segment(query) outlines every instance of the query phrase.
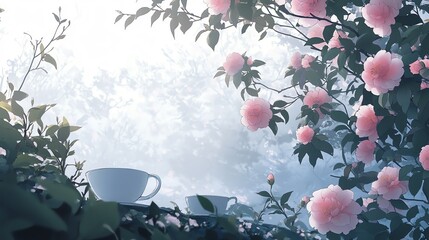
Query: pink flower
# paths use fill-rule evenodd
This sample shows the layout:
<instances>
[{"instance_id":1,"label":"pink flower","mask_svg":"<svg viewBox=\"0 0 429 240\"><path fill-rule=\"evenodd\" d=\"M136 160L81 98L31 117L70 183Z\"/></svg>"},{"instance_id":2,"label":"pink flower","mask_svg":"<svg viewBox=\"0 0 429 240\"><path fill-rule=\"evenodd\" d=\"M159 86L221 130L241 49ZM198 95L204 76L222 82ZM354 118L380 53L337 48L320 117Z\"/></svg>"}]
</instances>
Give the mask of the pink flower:
<instances>
[{"instance_id":1,"label":"pink flower","mask_svg":"<svg viewBox=\"0 0 429 240\"><path fill-rule=\"evenodd\" d=\"M301 63L303 68L310 68L310 64L315 60L315 57L307 54L306 53L302 59L302 62Z\"/></svg>"},{"instance_id":2,"label":"pink flower","mask_svg":"<svg viewBox=\"0 0 429 240\"><path fill-rule=\"evenodd\" d=\"M231 76L232 76L238 73L243 67L244 63L244 59L241 54L234 52L227 56L225 63L223 65L224 68L226 73Z\"/></svg>"},{"instance_id":3,"label":"pink flower","mask_svg":"<svg viewBox=\"0 0 429 240\"><path fill-rule=\"evenodd\" d=\"M5 149L1 147L0 148L0 156L6 156L7 153Z\"/></svg>"},{"instance_id":4,"label":"pink flower","mask_svg":"<svg viewBox=\"0 0 429 240\"><path fill-rule=\"evenodd\" d=\"M318 23L314 25L308 30L307 34L308 38L312 38L316 37L319 38L324 39L323 34L324 28L329 25L330 25L330 23L326 21L319 21ZM313 45L313 46L319 49L322 49L328 43L324 42L320 42L322 43L314 44Z\"/></svg>"},{"instance_id":5,"label":"pink flower","mask_svg":"<svg viewBox=\"0 0 429 240\"><path fill-rule=\"evenodd\" d=\"M251 66L253 64L253 60L252 57L248 57L247 62L246 62L248 66Z\"/></svg>"},{"instance_id":6,"label":"pink flower","mask_svg":"<svg viewBox=\"0 0 429 240\"><path fill-rule=\"evenodd\" d=\"M166 222L167 224L177 226L175 227L180 228L181 224L180 220L176 217L169 214L168 213L165 217Z\"/></svg>"},{"instance_id":7,"label":"pink flower","mask_svg":"<svg viewBox=\"0 0 429 240\"><path fill-rule=\"evenodd\" d=\"M399 14L399 10L401 6L401 0L371 0L369 4L362 8L362 14L365 20L366 25L373 29L374 33L382 37L390 35L391 31L390 25L395 24L395 17Z\"/></svg>"},{"instance_id":8,"label":"pink flower","mask_svg":"<svg viewBox=\"0 0 429 240\"><path fill-rule=\"evenodd\" d=\"M300 69L301 67L302 69L302 55L298 52L296 52L292 54L290 61L289 66L296 70Z\"/></svg>"},{"instance_id":9,"label":"pink flower","mask_svg":"<svg viewBox=\"0 0 429 240\"><path fill-rule=\"evenodd\" d=\"M324 18L326 15L326 0L292 0L291 3L291 7L290 11L295 14L298 15L303 16L307 16L311 17L313 15L315 16ZM299 23L303 26L308 27L318 22L318 20L314 19L301 18L300 20L299 18Z\"/></svg>"},{"instance_id":10,"label":"pink flower","mask_svg":"<svg viewBox=\"0 0 429 240\"><path fill-rule=\"evenodd\" d=\"M345 32L338 30L334 32L333 36L330 40L328 44L328 46L330 49L333 48L339 48L341 49L343 47L339 39L341 38L344 39L348 38L347 34Z\"/></svg>"},{"instance_id":11,"label":"pink flower","mask_svg":"<svg viewBox=\"0 0 429 240\"><path fill-rule=\"evenodd\" d=\"M376 145L375 143L369 140L364 140L358 144L356 151L356 156L357 160L367 164L371 163L374 159L374 152Z\"/></svg>"},{"instance_id":12,"label":"pink flower","mask_svg":"<svg viewBox=\"0 0 429 240\"><path fill-rule=\"evenodd\" d=\"M419 156L419 160L422 165L423 169L429 171L429 145L425 145L427 146L422 147Z\"/></svg>"},{"instance_id":13,"label":"pink flower","mask_svg":"<svg viewBox=\"0 0 429 240\"><path fill-rule=\"evenodd\" d=\"M378 198L377 196L377 201L378 207L382 210L387 213L392 212L396 211L395 210L395 209L391 203L391 202L387 200L380 196Z\"/></svg>"},{"instance_id":14,"label":"pink flower","mask_svg":"<svg viewBox=\"0 0 429 240\"><path fill-rule=\"evenodd\" d=\"M421 69L425 68L424 67L424 63L420 60L416 60L416 61L412 63L409 65L410 69L410 72L414 74L419 74Z\"/></svg>"},{"instance_id":15,"label":"pink flower","mask_svg":"<svg viewBox=\"0 0 429 240\"><path fill-rule=\"evenodd\" d=\"M363 206L363 207L367 208L370 203L374 202L374 199L370 198L362 198Z\"/></svg>"},{"instance_id":16,"label":"pink flower","mask_svg":"<svg viewBox=\"0 0 429 240\"><path fill-rule=\"evenodd\" d=\"M245 102L240 111L242 118L241 120L242 124L252 131L256 131L259 128L264 128L268 126L269 122L272 117L272 112L270 108L270 103L264 99L260 98L252 98L254 99L249 99Z\"/></svg>"},{"instance_id":17,"label":"pink flower","mask_svg":"<svg viewBox=\"0 0 429 240\"><path fill-rule=\"evenodd\" d=\"M208 6L209 10L209 13L212 15L225 14L229 10L230 4L230 0L205 0L205 2Z\"/></svg>"},{"instance_id":18,"label":"pink flower","mask_svg":"<svg viewBox=\"0 0 429 240\"><path fill-rule=\"evenodd\" d=\"M308 126L307 125L299 128L298 128L296 133L297 139L299 142L305 145L309 143L312 139L314 135L314 130Z\"/></svg>"},{"instance_id":19,"label":"pink flower","mask_svg":"<svg viewBox=\"0 0 429 240\"><path fill-rule=\"evenodd\" d=\"M399 169L392 167L385 167L378 173L377 177L378 179L372 183L370 194L377 194L381 195L384 199L388 200L395 199L399 199L400 196L408 191L407 183L403 181L399 181Z\"/></svg>"},{"instance_id":20,"label":"pink flower","mask_svg":"<svg viewBox=\"0 0 429 240\"><path fill-rule=\"evenodd\" d=\"M424 81L422 81L420 87L421 90L429 88L429 83Z\"/></svg>"},{"instance_id":21,"label":"pink flower","mask_svg":"<svg viewBox=\"0 0 429 240\"><path fill-rule=\"evenodd\" d=\"M331 102L332 99L331 98L326 91L318 87L317 86L314 90L307 92L307 93L303 100L303 103L311 108L316 104L320 106L316 109L320 117L323 117L324 115L320 110L319 108L322 104Z\"/></svg>"},{"instance_id":22,"label":"pink flower","mask_svg":"<svg viewBox=\"0 0 429 240\"><path fill-rule=\"evenodd\" d=\"M271 173L269 173L267 177L267 181L269 185L273 185L275 181L275 178L273 174Z\"/></svg>"},{"instance_id":23,"label":"pink flower","mask_svg":"<svg viewBox=\"0 0 429 240\"><path fill-rule=\"evenodd\" d=\"M399 58L393 58L392 55L384 50L380 50L374 57L368 57L364 64L364 70L362 73L362 77L365 83L365 89L372 92L375 95L379 95L387 92L395 87L399 85L402 75L404 74L403 63Z\"/></svg>"},{"instance_id":24,"label":"pink flower","mask_svg":"<svg viewBox=\"0 0 429 240\"><path fill-rule=\"evenodd\" d=\"M363 209L353 200L354 194L351 190L342 190L338 185L331 185L327 188L318 190L314 192L312 197L307 205L307 209L310 213L309 223L312 227L317 229L320 233L325 234L329 231L339 234L341 233L348 234L351 230L355 229L358 222L357 216Z\"/></svg>"},{"instance_id":25,"label":"pink flower","mask_svg":"<svg viewBox=\"0 0 429 240\"><path fill-rule=\"evenodd\" d=\"M381 118L375 115L375 111L374 110L373 105L369 104L368 105L360 106L359 110L356 113L357 120L356 121L356 129L357 127L356 134L360 137L368 137L370 141L376 141L378 138L377 128L376 128L378 123Z\"/></svg>"}]
</instances>

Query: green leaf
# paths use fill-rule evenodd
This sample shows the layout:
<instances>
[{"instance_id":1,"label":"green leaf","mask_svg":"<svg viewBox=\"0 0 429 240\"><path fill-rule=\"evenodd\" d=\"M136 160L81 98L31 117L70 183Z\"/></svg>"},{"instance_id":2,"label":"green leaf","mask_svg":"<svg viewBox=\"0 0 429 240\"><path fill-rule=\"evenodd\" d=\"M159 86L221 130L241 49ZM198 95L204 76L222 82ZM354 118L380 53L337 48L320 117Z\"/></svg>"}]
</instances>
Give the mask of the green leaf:
<instances>
[{"instance_id":1,"label":"green leaf","mask_svg":"<svg viewBox=\"0 0 429 240\"><path fill-rule=\"evenodd\" d=\"M374 221L386 218L386 213L382 210L378 208L376 208L368 211L363 214L369 221Z\"/></svg>"},{"instance_id":2,"label":"green leaf","mask_svg":"<svg viewBox=\"0 0 429 240\"><path fill-rule=\"evenodd\" d=\"M269 121L269 127L272 131L274 135L276 135L278 131L278 127L276 123L273 118Z\"/></svg>"},{"instance_id":3,"label":"green leaf","mask_svg":"<svg viewBox=\"0 0 429 240\"><path fill-rule=\"evenodd\" d=\"M62 202L64 202L71 207L72 213L73 214L74 214L79 210L80 206L81 196L79 192L71 185L62 184L58 183L48 180L42 180L37 182L47 190L47 191L53 198Z\"/></svg>"},{"instance_id":4,"label":"green leaf","mask_svg":"<svg viewBox=\"0 0 429 240\"><path fill-rule=\"evenodd\" d=\"M332 119L338 122L344 123L347 124L349 119L349 118L346 113L345 113L341 111L334 110L330 112L330 115Z\"/></svg>"},{"instance_id":5,"label":"green leaf","mask_svg":"<svg viewBox=\"0 0 429 240\"><path fill-rule=\"evenodd\" d=\"M20 91L14 91L13 94L12 99L14 99L16 101L20 101L26 98L27 96L28 98L28 94L24 92Z\"/></svg>"},{"instance_id":6,"label":"green leaf","mask_svg":"<svg viewBox=\"0 0 429 240\"><path fill-rule=\"evenodd\" d=\"M323 35L324 41L329 42L330 40L333 36L334 32L336 28L337 27L333 24L326 26L323 31Z\"/></svg>"},{"instance_id":7,"label":"green leaf","mask_svg":"<svg viewBox=\"0 0 429 240\"><path fill-rule=\"evenodd\" d=\"M125 14L121 14L119 15L115 18L114 24L115 23L116 25L117 22L121 20L124 15Z\"/></svg>"},{"instance_id":8,"label":"green leaf","mask_svg":"<svg viewBox=\"0 0 429 240\"><path fill-rule=\"evenodd\" d=\"M197 198L199 202L203 208L205 210L212 213L215 213L216 210L214 206L211 201L207 198L203 196L199 195L197 195Z\"/></svg>"},{"instance_id":9,"label":"green leaf","mask_svg":"<svg viewBox=\"0 0 429 240\"><path fill-rule=\"evenodd\" d=\"M124 26L125 30L135 19L135 16L134 15L130 15L126 20L124 24Z\"/></svg>"},{"instance_id":10,"label":"green leaf","mask_svg":"<svg viewBox=\"0 0 429 240\"><path fill-rule=\"evenodd\" d=\"M67 140L67 139L70 135L70 126L63 126L58 129L58 138L60 141L64 141Z\"/></svg>"},{"instance_id":11,"label":"green leaf","mask_svg":"<svg viewBox=\"0 0 429 240\"><path fill-rule=\"evenodd\" d=\"M90 202L85 205L83 209L84 213L82 216L79 226L79 234L82 239L91 239L100 238L108 236L112 234L111 229L115 230L118 226L119 228L120 218L118 208L118 203L112 202L94 201L96 202Z\"/></svg>"},{"instance_id":12,"label":"green leaf","mask_svg":"<svg viewBox=\"0 0 429 240\"><path fill-rule=\"evenodd\" d=\"M15 149L17 142L22 139L22 137L18 130L11 126L9 122L4 121L2 118L0 121L0 143L5 144L3 145L9 149Z\"/></svg>"},{"instance_id":13,"label":"green leaf","mask_svg":"<svg viewBox=\"0 0 429 240\"><path fill-rule=\"evenodd\" d=\"M427 200L429 201L429 178L426 178L424 181L423 188L423 192Z\"/></svg>"},{"instance_id":14,"label":"green leaf","mask_svg":"<svg viewBox=\"0 0 429 240\"><path fill-rule=\"evenodd\" d=\"M48 54L44 54L43 57L43 59L44 61L49 63L55 67L56 70L57 68L57 64L55 60L52 56Z\"/></svg>"},{"instance_id":15,"label":"green leaf","mask_svg":"<svg viewBox=\"0 0 429 240\"><path fill-rule=\"evenodd\" d=\"M289 192L285 193L284 193L281 198L280 201L280 205L283 206L289 199L292 193L292 191Z\"/></svg>"},{"instance_id":16,"label":"green leaf","mask_svg":"<svg viewBox=\"0 0 429 240\"><path fill-rule=\"evenodd\" d=\"M128 18L132 17L133 17L133 18L130 23L135 20L133 19L136 18L146 14L150 12L150 8L146 7L142 7L136 11L135 17L132 15ZM127 26L130 24L126 25Z\"/></svg>"},{"instance_id":17,"label":"green leaf","mask_svg":"<svg viewBox=\"0 0 429 240\"><path fill-rule=\"evenodd\" d=\"M13 167L16 168L26 168L32 165L37 164L43 162L37 158L36 157L25 154L21 154L17 156L17 157L13 163Z\"/></svg>"},{"instance_id":18,"label":"green leaf","mask_svg":"<svg viewBox=\"0 0 429 240\"><path fill-rule=\"evenodd\" d=\"M214 50L215 50L215 46L216 46L219 40L220 34L217 30L211 30L207 38L207 42L210 47Z\"/></svg>"},{"instance_id":19,"label":"green leaf","mask_svg":"<svg viewBox=\"0 0 429 240\"><path fill-rule=\"evenodd\" d=\"M253 67L257 67L267 64L263 61L259 60L254 60L252 65Z\"/></svg>"},{"instance_id":20,"label":"green leaf","mask_svg":"<svg viewBox=\"0 0 429 240\"><path fill-rule=\"evenodd\" d=\"M253 10L251 5L249 4L241 3L241 2L237 4L237 8L239 15L240 16L248 20L252 20L253 18Z\"/></svg>"},{"instance_id":21,"label":"green leaf","mask_svg":"<svg viewBox=\"0 0 429 240\"><path fill-rule=\"evenodd\" d=\"M154 11L154 12L151 17L151 27L155 21L160 17L161 13L161 11Z\"/></svg>"},{"instance_id":22,"label":"green leaf","mask_svg":"<svg viewBox=\"0 0 429 240\"><path fill-rule=\"evenodd\" d=\"M410 178L408 184L409 189L410 193L414 196L418 193L421 187L423 182L422 175L420 172L415 172Z\"/></svg>"},{"instance_id":23,"label":"green leaf","mask_svg":"<svg viewBox=\"0 0 429 240\"><path fill-rule=\"evenodd\" d=\"M272 196L266 191L261 191L256 193L261 196L270 198Z\"/></svg>"},{"instance_id":24,"label":"green leaf","mask_svg":"<svg viewBox=\"0 0 429 240\"><path fill-rule=\"evenodd\" d=\"M289 115L287 111L288 110L283 110L279 113L283 116L285 124L287 124L289 120Z\"/></svg>"},{"instance_id":25,"label":"green leaf","mask_svg":"<svg viewBox=\"0 0 429 240\"><path fill-rule=\"evenodd\" d=\"M41 106L37 107L34 107L29 109L29 120L31 123L36 121L40 120L43 115L46 111L46 106Z\"/></svg>"},{"instance_id":26,"label":"green leaf","mask_svg":"<svg viewBox=\"0 0 429 240\"><path fill-rule=\"evenodd\" d=\"M185 9L187 5L187 0L181 0L182 5Z\"/></svg>"},{"instance_id":27,"label":"green leaf","mask_svg":"<svg viewBox=\"0 0 429 240\"><path fill-rule=\"evenodd\" d=\"M306 41L305 46L309 46L325 42L322 38L316 37L312 38L311 38Z\"/></svg>"},{"instance_id":28,"label":"green leaf","mask_svg":"<svg viewBox=\"0 0 429 240\"><path fill-rule=\"evenodd\" d=\"M398 22L405 26L411 26L416 25L422 23L422 20L418 15L414 14L410 14L406 16L398 16L395 18L396 22Z\"/></svg>"},{"instance_id":29,"label":"green leaf","mask_svg":"<svg viewBox=\"0 0 429 240\"><path fill-rule=\"evenodd\" d=\"M402 109L403 113L407 113L411 100L411 88L410 90L408 86L401 86L400 88L399 86L396 96L397 100Z\"/></svg>"},{"instance_id":30,"label":"green leaf","mask_svg":"<svg viewBox=\"0 0 429 240\"><path fill-rule=\"evenodd\" d=\"M172 34L173 38L175 38L175 30L178 26L179 25L179 21L178 21L177 17L173 17L175 18L171 18L170 23L170 30Z\"/></svg>"},{"instance_id":31,"label":"green leaf","mask_svg":"<svg viewBox=\"0 0 429 240\"><path fill-rule=\"evenodd\" d=\"M389 200L393 207L397 209L403 210L407 210L408 208L408 207L405 202L399 199L391 199L393 200Z\"/></svg>"},{"instance_id":32,"label":"green leaf","mask_svg":"<svg viewBox=\"0 0 429 240\"><path fill-rule=\"evenodd\" d=\"M238 89L238 88L240 85L242 81L242 77L241 72L238 73L233 76L233 82L234 86Z\"/></svg>"},{"instance_id":33,"label":"green leaf","mask_svg":"<svg viewBox=\"0 0 429 240\"><path fill-rule=\"evenodd\" d=\"M406 215L406 218L409 220L407 221L411 221L411 219L412 219L419 213L418 206L413 206L413 207L409 209Z\"/></svg>"},{"instance_id":34,"label":"green leaf","mask_svg":"<svg viewBox=\"0 0 429 240\"><path fill-rule=\"evenodd\" d=\"M258 90L251 88L246 88L246 92L251 96L258 97L258 92L259 94Z\"/></svg>"},{"instance_id":35,"label":"green leaf","mask_svg":"<svg viewBox=\"0 0 429 240\"><path fill-rule=\"evenodd\" d=\"M8 213L12 216L32 222L33 224L57 231L66 231L67 227L63 220L51 209L45 205L39 202L37 198L29 192L22 189L16 185L11 185L1 182L0 183L0 193L8 193L0 198L0 205L3 209L7 209Z\"/></svg>"},{"instance_id":36,"label":"green leaf","mask_svg":"<svg viewBox=\"0 0 429 240\"><path fill-rule=\"evenodd\" d=\"M394 240L399 240L404 239L404 237L414 228L409 224L405 223L401 223L397 228L393 229L391 233L390 234L389 239Z\"/></svg>"}]
</instances>

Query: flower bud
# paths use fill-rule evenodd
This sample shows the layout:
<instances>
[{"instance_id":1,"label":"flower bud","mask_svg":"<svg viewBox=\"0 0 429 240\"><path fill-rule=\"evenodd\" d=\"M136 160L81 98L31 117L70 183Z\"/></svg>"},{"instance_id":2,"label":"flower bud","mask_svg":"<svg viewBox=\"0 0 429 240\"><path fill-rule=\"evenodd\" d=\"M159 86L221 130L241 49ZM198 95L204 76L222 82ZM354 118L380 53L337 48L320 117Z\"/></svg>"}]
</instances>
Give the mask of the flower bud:
<instances>
[{"instance_id":1,"label":"flower bud","mask_svg":"<svg viewBox=\"0 0 429 240\"><path fill-rule=\"evenodd\" d=\"M301 201L301 205L304 206L310 201L310 198L307 196L303 196L305 197L302 197Z\"/></svg>"},{"instance_id":2,"label":"flower bud","mask_svg":"<svg viewBox=\"0 0 429 240\"><path fill-rule=\"evenodd\" d=\"M267 177L267 180L268 184L272 186L274 184L275 180L274 175L271 173L269 173Z\"/></svg>"}]
</instances>

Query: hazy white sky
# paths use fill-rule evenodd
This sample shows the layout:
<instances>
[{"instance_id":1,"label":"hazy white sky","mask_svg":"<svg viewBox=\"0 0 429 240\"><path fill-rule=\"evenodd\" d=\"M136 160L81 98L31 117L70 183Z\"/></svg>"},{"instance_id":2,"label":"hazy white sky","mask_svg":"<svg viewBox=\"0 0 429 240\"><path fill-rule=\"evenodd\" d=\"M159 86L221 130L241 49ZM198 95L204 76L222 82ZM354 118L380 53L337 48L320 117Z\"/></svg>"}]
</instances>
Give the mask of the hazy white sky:
<instances>
[{"instance_id":1,"label":"hazy white sky","mask_svg":"<svg viewBox=\"0 0 429 240\"><path fill-rule=\"evenodd\" d=\"M243 102L240 97L239 90L226 88L222 79L211 79L227 54L234 51L241 53L245 51L254 58L266 61L267 65L260 69L265 83L272 86L284 86L290 81L282 78L288 63L289 55L297 49L284 39L270 35L261 42L255 31L249 31L243 36L235 28L223 33L214 53L206 44L204 35L196 44L194 38L200 27L195 25L186 35L176 32L176 41L172 38L168 26L157 21L151 29L148 17L140 18L124 31L123 22L113 24L117 10L132 12L138 9L143 3L130 0L118 1L93 1L19 0L15 1L0 1L0 7L6 10L1 14L0 31L0 51L1 77L18 85L30 58L31 49L24 31L36 38L49 37L54 30L55 22L51 13L62 7L62 16L73 21L66 38L56 44L52 55L58 62L58 71L48 66L49 74L39 73L31 75L23 90L29 93L39 103L58 103L51 115L46 117L45 122L53 122L55 115L66 116L70 122L84 127L72 136L80 139L76 149L75 160L86 160L85 170L101 167L131 167L157 174L164 180L161 192L152 199L163 206L171 206L170 201L174 201L184 208L184 196L195 194L235 195L243 202L260 209L264 200L254 193L268 188L265 176L272 171L276 176L275 191L280 194L293 189L292 201L298 204L302 196L334 182L329 176L334 160L327 158L314 170L306 160L301 166L292 154L294 131L298 123L292 121L289 125L280 128L279 136L274 137L269 129L250 132L240 124L240 108ZM280 97L264 92L262 96L273 102ZM291 112L291 120L298 113Z\"/></svg>"}]
</instances>

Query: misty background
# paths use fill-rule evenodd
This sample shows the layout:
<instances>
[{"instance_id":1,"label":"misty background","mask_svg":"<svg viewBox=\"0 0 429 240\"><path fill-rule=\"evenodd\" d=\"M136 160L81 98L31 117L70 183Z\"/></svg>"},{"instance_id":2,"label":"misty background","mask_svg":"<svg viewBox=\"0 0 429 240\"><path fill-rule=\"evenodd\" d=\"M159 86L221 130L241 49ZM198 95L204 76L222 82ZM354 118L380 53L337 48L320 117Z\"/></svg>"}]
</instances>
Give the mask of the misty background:
<instances>
[{"instance_id":1,"label":"misty background","mask_svg":"<svg viewBox=\"0 0 429 240\"><path fill-rule=\"evenodd\" d=\"M157 21L150 28L150 16L140 17L124 31L124 19L115 25L116 10L133 13L144 3L129 0L123 1L101 1L20 0L16 1L0 1L0 7L6 10L0 16L0 63L1 90L6 91L8 81L19 87L31 59L32 49L25 32L31 34L34 39L50 38L56 26L52 13L62 6L62 17L71 20L71 26L66 33L66 38L55 43L51 55L57 60L58 70L45 63L48 75L41 71L31 73L22 90L34 97L36 104L58 103L44 118L45 123L55 123L55 116L65 116L71 124L81 126L71 137L80 140L75 146L76 155L68 160L86 160L84 171L104 167L123 167L134 168L158 175L162 178L162 188L154 198L140 203L149 204L151 200L164 207L173 207L170 201L174 201L182 208L186 208L184 196L198 194L211 194L237 197L239 202L254 207L258 212L266 200L255 193L269 188L265 177L272 171L276 178L274 193L279 196L288 191L293 191L290 202L291 207L299 204L302 197L337 181L331 177L332 167L338 161L328 155L313 168L306 159L300 165L297 157L292 154L296 141L295 133L298 123L295 118L299 112L301 101L289 109L291 121L285 126L280 126L278 135L274 136L269 128L252 132L248 131L241 123L240 109L243 103L239 91L233 87L227 88L222 77L213 79L216 69L223 64L226 55L232 52L244 53L268 63L259 68L264 83L268 86L282 88L291 82L283 77L291 54L300 49L301 43L270 33L261 42L256 31L251 29L241 36L241 28L223 31L215 52L206 45L205 34L195 43L195 35L203 27L195 25L184 35L177 28L175 40L171 35L168 22ZM263 91L260 96L272 103L283 96ZM150 181L146 193L153 189L154 183ZM205 7L202 0L196 8Z\"/></svg>"}]
</instances>

